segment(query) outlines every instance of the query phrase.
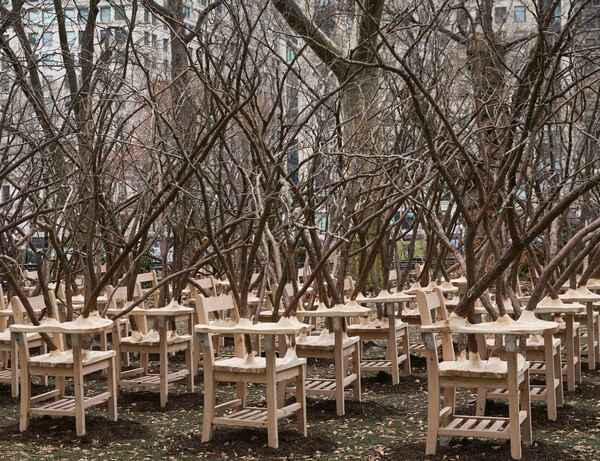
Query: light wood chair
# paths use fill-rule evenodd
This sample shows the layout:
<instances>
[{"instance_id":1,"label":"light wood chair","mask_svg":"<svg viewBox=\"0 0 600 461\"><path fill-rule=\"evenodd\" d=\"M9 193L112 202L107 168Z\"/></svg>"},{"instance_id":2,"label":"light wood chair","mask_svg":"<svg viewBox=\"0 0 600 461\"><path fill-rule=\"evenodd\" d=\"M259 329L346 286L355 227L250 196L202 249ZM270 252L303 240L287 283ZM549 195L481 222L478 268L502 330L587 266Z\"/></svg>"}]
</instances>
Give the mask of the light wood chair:
<instances>
[{"instance_id":1,"label":"light wood chair","mask_svg":"<svg viewBox=\"0 0 600 461\"><path fill-rule=\"evenodd\" d=\"M268 433L268 447L275 448L279 447L278 422L281 418L296 417L298 431L307 436L305 383L306 367L306 360L296 357L293 347L288 348L285 357L276 357L275 336L296 334L309 327L301 324L284 327L279 323L261 323L254 325L246 318L236 326L232 327L220 325L198 325L194 328L199 335L204 357L204 399L202 441L206 442L212 439L214 425L224 425L266 428ZM212 334L221 334L226 332L239 336L246 334L264 336L265 348L265 357L257 357L251 354L215 361ZM246 404L246 389L248 384L264 384L266 388L266 407L251 407ZM236 382L235 398L216 404L216 390L219 382ZM280 392L290 380L295 382L295 402L286 404L284 396Z\"/></svg>"},{"instance_id":2,"label":"light wood chair","mask_svg":"<svg viewBox=\"0 0 600 461\"><path fill-rule=\"evenodd\" d=\"M14 367L15 353L15 347L11 340L10 330L8 327L8 320L12 317L12 313L4 299L4 295L1 283L0 286L0 383L10 384L12 396L17 398L18 394L18 373L13 374L11 367Z\"/></svg>"},{"instance_id":3,"label":"light wood chair","mask_svg":"<svg viewBox=\"0 0 600 461\"><path fill-rule=\"evenodd\" d=\"M145 273L137 274L136 279L136 285L138 282L141 286L142 295L144 295L153 289L157 288L158 284L158 280L157 275L155 270ZM153 307L160 307L159 302L160 290L156 289L152 294Z\"/></svg>"},{"instance_id":4,"label":"light wood chair","mask_svg":"<svg viewBox=\"0 0 600 461\"><path fill-rule=\"evenodd\" d=\"M4 332L0 334L0 351L5 352L10 359L10 369L5 369L2 374L3 382L10 382L11 386L11 393L13 397L18 397L19 393L19 350L11 334L11 327L7 327ZM23 305L18 298L12 297L10 305L11 310L10 315L13 320L13 324L30 324L31 322L27 314ZM39 354L43 354L47 352L46 344L38 333L32 332L27 334L27 342L30 350L39 350ZM29 297L28 301L36 314L41 314L46 305L43 295L33 297ZM53 292L49 292L50 301L53 312L58 312L56 300ZM47 385L48 381L47 377L43 377L43 382ZM13 301L17 299L17 304Z\"/></svg>"},{"instance_id":5,"label":"light wood chair","mask_svg":"<svg viewBox=\"0 0 600 461\"><path fill-rule=\"evenodd\" d=\"M88 336L110 328L113 323L96 315L87 319L81 317L74 321L61 324L51 319L37 326L22 324L15 324L11 328L19 349L21 398L20 413L20 432L24 431L29 427L30 415L75 416L77 437L85 435L85 410L92 406L107 403L109 416L113 420L117 420L117 396L115 374L115 351L87 351L83 346ZM54 339L63 335L69 335L70 350L58 350L32 357L29 354L30 345L26 336L33 334L45 334L53 334ZM103 370L107 373L107 391L92 396L85 396L84 383L85 376ZM38 395L32 395L31 384L31 376L54 376L55 389ZM65 384L66 378L73 378L73 395L67 395ZM19 298L12 298L11 303L16 306L20 303Z\"/></svg>"},{"instance_id":6,"label":"light wood chair","mask_svg":"<svg viewBox=\"0 0 600 461\"><path fill-rule=\"evenodd\" d=\"M226 327L232 327L238 324L240 318L238 310L233 298L232 294L222 294L218 296L210 297L206 297L196 291L195 301L196 315L199 324ZM221 351L224 344L224 338L228 337L233 338L234 346L234 355L241 356L244 349L243 340L242 336L224 333L222 334L212 334L213 348L213 352L218 359L225 357ZM204 359L203 354L198 353L197 356L196 366L202 366ZM201 346L196 336L194 343L195 350L200 352Z\"/></svg>"},{"instance_id":7,"label":"light wood chair","mask_svg":"<svg viewBox=\"0 0 600 461\"><path fill-rule=\"evenodd\" d=\"M362 357L360 365L362 371L383 371L391 373L393 384L399 384L399 366L403 363L404 371L407 375L411 374L410 362L409 339L408 324L396 318L395 309L393 303L385 303L386 316L379 320L371 322L348 325L347 330L349 336L357 336L360 338L361 356ZM365 358L362 352L362 346L365 341L380 341L382 340L386 341L386 357L382 359ZM396 327L389 327L393 325Z\"/></svg>"},{"instance_id":8,"label":"light wood chair","mask_svg":"<svg viewBox=\"0 0 600 461\"><path fill-rule=\"evenodd\" d=\"M125 388L159 388L161 407L165 407L168 401L168 393L169 385L176 381L185 380L189 393L194 390L194 365L192 337L193 319L194 309L172 304L162 308L141 309L136 307L128 315L137 317L136 323L140 324L145 320L153 322L159 331L151 329L144 335L132 335L121 337L120 328L113 327L114 346L117 353L117 363L118 385ZM122 363L121 358L123 353L139 353L141 357L153 354L158 356L160 369L158 374L150 372L149 365L146 361L140 360L140 367L130 370L122 371ZM178 371L169 371L169 354L173 354L179 351L183 351L185 356L185 367ZM182 319L186 324L186 332L181 334L169 329L171 325Z\"/></svg>"},{"instance_id":9,"label":"light wood chair","mask_svg":"<svg viewBox=\"0 0 600 461\"><path fill-rule=\"evenodd\" d=\"M215 282L214 276L210 276L196 279L192 279L194 283L201 287L208 295L210 297L217 295L217 288ZM190 283L189 282L186 290L187 300L188 304L194 305L196 300L196 295L199 291L194 284Z\"/></svg>"},{"instance_id":10,"label":"light wood chair","mask_svg":"<svg viewBox=\"0 0 600 461\"><path fill-rule=\"evenodd\" d=\"M522 453L521 442L531 443L532 439L529 384L529 365L522 355L517 353L517 336L523 331L516 328L502 328L483 330L476 330L481 324L459 330L451 328L446 311L442 292L437 287L431 294L418 289L416 294L422 323L421 330L426 350L428 389L428 425L426 445L426 454L436 454L438 437L473 437L510 439L511 455L514 459L521 459ZM481 390L507 389L509 417L496 417L461 415L455 413L455 393L457 388L473 388ZM478 354L472 354L468 359L462 356L456 361L452 340L452 333L463 333L468 331L480 334L487 332L506 335L506 362L499 359L480 360ZM441 337L442 362L438 354L438 343L435 336ZM432 318L432 312L439 312L439 318ZM440 410L441 396L443 390L443 403Z\"/></svg>"}]
</instances>

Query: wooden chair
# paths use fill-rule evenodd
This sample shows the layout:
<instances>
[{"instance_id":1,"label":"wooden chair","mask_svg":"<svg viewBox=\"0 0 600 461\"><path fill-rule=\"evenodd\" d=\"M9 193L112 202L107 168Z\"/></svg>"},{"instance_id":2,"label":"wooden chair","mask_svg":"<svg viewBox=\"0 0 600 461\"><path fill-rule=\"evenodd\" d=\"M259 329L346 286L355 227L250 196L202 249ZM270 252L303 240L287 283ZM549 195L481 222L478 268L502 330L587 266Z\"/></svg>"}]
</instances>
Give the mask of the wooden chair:
<instances>
[{"instance_id":1,"label":"wooden chair","mask_svg":"<svg viewBox=\"0 0 600 461\"><path fill-rule=\"evenodd\" d=\"M232 327L238 324L240 318L237 307L231 294L222 294L218 296L210 297L206 297L196 291L195 303L197 320L199 324L226 327ZM212 350L219 359L224 357L221 352L224 342L224 337L232 337L234 342L234 355L241 356L244 349L243 340L242 336L223 333L212 335L213 346ZM203 354L198 354L196 365L199 366L203 364ZM200 350L201 346L198 338L195 338L194 346L196 351Z\"/></svg>"},{"instance_id":2,"label":"wooden chair","mask_svg":"<svg viewBox=\"0 0 600 461\"><path fill-rule=\"evenodd\" d=\"M3 382L10 382L11 386L11 393L13 397L18 397L19 393L19 349L11 335L11 327L7 327L5 331L0 336L0 351L4 352L10 359L10 369L5 369L2 374ZM14 324L30 324L31 322L22 304L18 298L13 297L10 304L12 317ZM27 341L29 349L38 349L41 354L47 353L46 344L38 333L32 332L27 334ZM27 298L36 313L41 313L46 306L43 295ZM56 300L53 292L48 292L52 306L53 312L58 312ZM43 377L43 382L47 385L48 381L47 377ZM19 301L17 303L13 302L15 298Z\"/></svg>"},{"instance_id":3,"label":"wooden chair","mask_svg":"<svg viewBox=\"0 0 600 461\"><path fill-rule=\"evenodd\" d=\"M405 374L411 374L410 362L409 341L408 324L396 318L395 309L393 303L386 303L386 316L382 319L371 322L348 325L347 330L349 336L357 336L360 338L361 356L362 357L360 365L362 371L383 371L390 372L392 376L392 384L399 384L399 365L403 364ZM361 349L364 342L370 340L374 341L381 340L386 341L386 357L383 359L365 359ZM395 325L395 327L390 327L390 325Z\"/></svg>"},{"instance_id":4,"label":"wooden chair","mask_svg":"<svg viewBox=\"0 0 600 461\"><path fill-rule=\"evenodd\" d=\"M192 279L194 283L201 287L210 297L217 295L217 288L215 282L214 276L210 276L197 279ZM194 305L196 299L196 295L199 291L194 284L188 283L187 289L188 303Z\"/></svg>"},{"instance_id":5,"label":"wooden chair","mask_svg":"<svg viewBox=\"0 0 600 461\"><path fill-rule=\"evenodd\" d=\"M198 325L194 328L199 335L204 357L204 398L202 442L211 441L214 425L224 425L268 428L268 447L277 448L279 444L278 433L278 419L296 416L298 431L307 436L305 386L306 360L297 357L293 348L288 348L285 357L276 357L275 336L294 335L309 327L298 323L292 326L282 326L281 322L252 324L248 319L244 320L234 327L219 325ZM240 336L245 334L256 335L264 335L265 349L265 357L257 357L251 354L215 361L212 334L221 334L226 332ZM246 389L248 384L264 384L266 388L266 407L249 407L246 402ZM219 382L236 382L236 394L234 398L219 404L216 403L216 389ZM284 397L279 391L285 391L285 384L290 381L295 381L296 397L295 402L286 404Z\"/></svg>"},{"instance_id":6,"label":"wooden chair","mask_svg":"<svg viewBox=\"0 0 600 461\"><path fill-rule=\"evenodd\" d=\"M85 319L81 317L74 321L61 324L55 321L42 322L40 326L16 324L11 327L15 340L18 345L20 360L21 404L20 406L20 432L25 431L29 427L30 415L34 414L75 417L77 437L85 435L85 410L91 406L106 403L108 407L109 418L117 420L117 398L115 374L115 351L95 351L82 349L86 337L110 328L112 324L111 320L103 319L95 315ZM26 336L32 334L42 334L51 333L55 339L61 335L69 335L70 350L58 350L32 357L29 354L30 345ZM84 391L84 380L86 375L104 370L107 372L107 391L86 398ZM31 388L31 376L54 376L56 389L33 396ZM73 395L68 395L65 386L65 378L73 378ZM16 297L11 300L12 305L20 305L20 300Z\"/></svg>"},{"instance_id":7,"label":"wooden chair","mask_svg":"<svg viewBox=\"0 0 600 461\"><path fill-rule=\"evenodd\" d=\"M11 368L14 366L15 355L15 347L11 340L10 330L8 327L8 319L12 317L12 313L5 302L2 286L0 283L0 383L10 384L12 396L17 398L18 394L18 374L14 372L14 376Z\"/></svg>"},{"instance_id":8,"label":"wooden chair","mask_svg":"<svg viewBox=\"0 0 600 461\"><path fill-rule=\"evenodd\" d=\"M517 353L517 336L525 330L516 328L499 327L493 330L491 323L485 331L480 324L458 329L449 323L441 290L436 289L429 294L419 289L416 294L422 324L421 329L426 349L428 389L428 425L426 445L426 454L436 454L437 437L464 437L501 438L510 440L511 456L515 459L520 459L522 454L521 442L531 443L532 439L529 384L529 365L521 355ZM455 414L455 392L457 388L473 388L483 390L507 389L509 417L470 416ZM469 332L481 334L485 332L506 335L506 362L496 358L482 361L477 354L472 354L468 359L462 356L456 361L451 334ZM442 362L439 361L437 335L441 338ZM441 389L444 395L443 404L440 411ZM439 313L439 318L432 317L432 312ZM554 332L558 325L554 324Z\"/></svg>"},{"instance_id":9,"label":"wooden chair","mask_svg":"<svg viewBox=\"0 0 600 461\"><path fill-rule=\"evenodd\" d=\"M172 304L162 308L141 309L136 307L129 313L130 317L135 316L139 323L146 319L150 322L154 320L158 331L152 329L144 336L133 335L122 337L119 328L113 327L114 344L117 354L118 386L129 388L159 388L161 407L165 407L168 401L168 389L170 383L181 380L185 380L189 392L193 392L194 384L194 364L192 339L193 317L194 309ZM122 372L121 359L123 353L138 353L142 356L158 355L160 369L158 374L150 373L148 362L140 361L140 367ZM183 350L185 357L185 367L179 371L173 372L169 371L169 355ZM180 335L175 331L169 330L171 324L178 319L183 318L187 324L185 333Z\"/></svg>"},{"instance_id":10,"label":"wooden chair","mask_svg":"<svg viewBox=\"0 0 600 461\"><path fill-rule=\"evenodd\" d=\"M336 411L339 416L345 415L345 389L350 386L355 399L360 402L362 397L361 392L361 359L359 341L360 337L348 337L343 326L347 318L358 315L351 313L347 315L343 312L344 306L336 310L335 306L331 309L320 309L304 312L304 317L320 316L329 317L333 326L333 332L324 327L319 336L309 336L304 334L296 339L296 352L299 357L333 359L335 363L335 378L309 377L306 381L306 393L314 395L333 395L336 399Z\"/></svg>"},{"instance_id":11,"label":"wooden chair","mask_svg":"<svg viewBox=\"0 0 600 461\"><path fill-rule=\"evenodd\" d=\"M141 286L142 295L144 295L153 289L157 288L158 284L158 280L157 275L155 270L145 273L137 274L136 279L136 285L138 282ZM159 302L160 290L157 289L152 293L153 307L157 308L161 306L159 306Z\"/></svg>"},{"instance_id":12,"label":"wooden chair","mask_svg":"<svg viewBox=\"0 0 600 461\"><path fill-rule=\"evenodd\" d=\"M531 384L530 389L530 397L532 401L546 401L548 418L554 422L557 418L557 407L562 406L564 402L563 381L561 376L562 368L561 340L550 334L542 336L538 335L527 336L525 353L529 364L529 376L540 376L545 380L545 384ZM487 351L491 352L495 345L496 339L491 337L486 340ZM504 304L508 312L511 316L514 312L507 299ZM507 390L498 392L494 397L501 399ZM482 307L475 310L482 315L488 313Z\"/></svg>"}]
</instances>

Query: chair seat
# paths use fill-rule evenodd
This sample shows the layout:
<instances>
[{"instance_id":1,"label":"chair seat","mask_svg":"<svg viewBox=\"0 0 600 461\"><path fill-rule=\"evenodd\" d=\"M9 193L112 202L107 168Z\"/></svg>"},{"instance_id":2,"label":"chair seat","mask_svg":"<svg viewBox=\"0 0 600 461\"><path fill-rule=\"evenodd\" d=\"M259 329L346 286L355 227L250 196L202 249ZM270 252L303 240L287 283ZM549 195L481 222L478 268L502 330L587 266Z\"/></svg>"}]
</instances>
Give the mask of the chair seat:
<instances>
[{"instance_id":1,"label":"chair seat","mask_svg":"<svg viewBox=\"0 0 600 461\"><path fill-rule=\"evenodd\" d=\"M299 350L310 350L333 351L335 348L335 336L333 333L329 333L327 330L323 330L320 336L309 336L303 337L301 336L296 338L296 348ZM350 337L346 336L343 341L342 348L344 349L358 343L360 339L358 336Z\"/></svg>"},{"instance_id":2,"label":"chair seat","mask_svg":"<svg viewBox=\"0 0 600 461\"><path fill-rule=\"evenodd\" d=\"M73 350L68 350L66 351L56 351L32 357L29 360L30 366L39 367L54 367L73 368ZM108 351L86 351L83 353L82 362L83 366L90 365L107 359L115 356L116 354L114 350Z\"/></svg>"},{"instance_id":3,"label":"chair seat","mask_svg":"<svg viewBox=\"0 0 600 461\"><path fill-rule=\"evenodd\" d=\"M151 331L140 339L136 336L121 337L120 341L122 345L129 344L154 345L160 345L160 338L158 332ZM167 340L167 345L170 345L182 343L192 340L192 335L186 334L174 336L168 335Z\"/></svg>"},{"instance_id":4,"label":"chair seat","mask_svg":"<svg viewBox=\"0 0 600 461\"><path fill-rule=\"evenodd\" d=\"M526 343L526 350L537 351L544 351L544 342L543 337L536 336L534 337L528 337ZM490 350L495 344L495 340L492 338L488 338L485 343ZM561 342L559 338L553 338L553 347L555 348L559 347Z\"/></svg>"},{"instance_id":5,"label":"chair seat","mask_svg":"<svg viewBox=\"0 0 600 461\"><path fill-rule=\"evenodd\" d=\"M10 330L8 327L6 330L0 333L0 344L10 345L11 343L11 335ZM33 341L40 340L41 338L40 334L36 333L27 333L27 340L29 341Z\"/></svg>"},{"instance_id":6,"label":"chair seat","mask_svg":"<svg viewBox=\"0 0 600 461\"><path fill-rule=\"evenodd\" d=\"M384 321L378 321L370 322L367 324L356 324L348 326L348 333L351 335L355 335L363 333L383 332L389 332L389 323L386 318ZM395 325L397 332L408 327L408 324L399 319L395 319Z\"/></svg>"},{"instance_id":7,"label":"chair seat","mask_svg":"<svg viewBox=\"0 0 600 461\"><path fill-rule=\"evenodd\" d=\"M402 311L401 316L402 320L413 322L413 323L416 322L420 324L420 315L418 309L408 309Z\"/></svg>"},{"instance_id":8,"label":"chair seat","mask_svg":"<svg viewBox=\"0 0 600 461\"><path fill-rule=\"evenodd\" d=\"M493 378L506 378L508 374L507 362L503 361L498 358L491 358L487 360L483 360L473 363L469 360L463 358L453 361L442 361L439 365L439 375L443 377L470 377ZM517 368L520 374L529 368L529 364L520 353L518 356Z\"/></svg>"},{"instance_id":9,"label":"chair seat","mask_svg":"<svg viewBox=\"0 0 600 461\"><path fill-rule=\"evenodd\" d=\"M213 370L216 372L222 372L264 374L266 373L266 358L253 356L247 357L236 357L219 360L214 362ZM289 354L282 358L277 358L275 368L276 372L282 371L296 367L300 365L306 364L306 359L302 358L298 358L295 354Z\"/></svg>"}]
</instances>

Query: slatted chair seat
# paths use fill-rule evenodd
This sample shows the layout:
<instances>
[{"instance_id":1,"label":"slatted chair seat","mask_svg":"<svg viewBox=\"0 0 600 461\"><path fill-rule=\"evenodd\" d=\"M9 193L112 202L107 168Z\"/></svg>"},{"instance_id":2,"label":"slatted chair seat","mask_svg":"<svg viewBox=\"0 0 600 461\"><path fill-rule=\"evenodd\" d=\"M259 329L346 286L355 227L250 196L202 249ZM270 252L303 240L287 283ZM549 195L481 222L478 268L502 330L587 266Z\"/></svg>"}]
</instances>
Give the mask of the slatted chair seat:
<instances>
[{"instance_id":1,"label":"slatted chair seat","mask_svg":"<svg viewBox=\"0 0 600 461\"><path fill-rule=\"evenodd\" d=\"M279 444L278 431L278 420L295 416L298 432L307 436L305 379L306 373L306 359L298 358L294 349L290 347L283 358L276 358L275 336L295 335L310 327L298 323L286 327L281 323L265 323L254 325L247 319L242 319L237 327L226 328L202 324L196 326L204 358L204 404L202 438L203 443L212 439L214 425L244 426L266 428L268 433L268 447L277 448ZM237 340L245 334L265 334L265 357L256 357L251 353L244 355L242 351L237 357L215 360L214 342L211 334L232 333ZM247 406L247 387L249 383L265 385L266 409ZM236 382L235 397L217 405L216 400L216 390L219 382ZM288 402L285 398L286 385L290 381L295 381L295 402ZM198 316L204 319L208 318L210 306L197 299Z\"/></svg>"},{"instance_id":2,"label":"slatted chair seat","mask_svg":"<svg viewBox=\"0 0 600 461\"><path fill-rule=\"evenodd\" d=\"M446 377L472 377L491 378L506 379L508 375L508 366L507 362L496 358L491 358L487 360L482 360L475 364L464 358L453 361L444 361L439 364L439 375ZM529 368L529 364L521 354L517 358L517 369L523 372Z\"/></svg>"},{"instance_id":3,"label":"slatted chair seat","mask_svg":"<svg viewBox=\"0 0 600 461\"><path fill-rule=\"evenodd\" d=\"M60 323L53 320L43 322L38 326L19 324L12 326L12 331L19 349L21 398L20 413L20 432L24 431L28 428L31 414L62 416L70 416L75 418L77 436L85 436L85 410L93 405L108 404L109 418L117 420L117 395L115 371L115 351L93 351L83 349L84 337L97 334L112 327L112 321L100 318L95 314L87 318L79 317L76 321ZM67 350L59 349L30 358L27 337L29 332L51 333L54 341L60 346L65 342L61 335L69 335L68 342L72 348ZM84 396L84 380L85 376L98 371L106 371L107 387L106 391L90 397ZM55 381L55 389L41 394L32 395L31 376L53 376ZM73 378L72 395L68 395L65 383L66 378ZM11 300L14 306L20 303L17 297Z\"/></svg>"},{"instance_id":4,"label":"slatted chair seat","mask_svg":"<svg viewBox=\"0 0 600 461\"><path fill-rule=\"evenodd\" d=\"M158 387L159 389L161 407L166 407L168 400L168 391L170 383L181 380L185 380L189 393L194 390L194 368L192 324L193 320L193 310L173 303L163 308L157 308L147 309L135 308L128 314L135 317L144 326L149 318L154 318L159 331L151 330L143 336L140 332L125 337L121 337L117 327L113 328L113 335L116 339L115 346L117 353L118 385L125 388L152 387ZM160 363L160 370L158 374L150 373L148 360L140 360L140 367L132 370L122 370L121 361L122 353L139 353L141 357L148 357L152 354L157 355ZM176 372L169 370L169 355L183 350L185 357L185 368ZM187 324L187 331L180 335L169 330L171 323L179 319Z\"/></svg>"},{"instance_id":5,"label":"slatted chair seat","mask_svg":"<svg viewBox=\"0 0 600 461\"><path fill-rule=\"evenodd\" d=\"M30 366L41 367L46 367L73 368L73 350L70 349L66 351L52 351L48 353L36 356L30 357L29 362ZM89 350L82 353L81 363L85 366L91 365L95 363L101 362L107 359L115 356L115 351L97 351Z\"/></svg>"},{"instance_id":6,"label":"slatted chair seat","mask_svg":"<svg viewBox=\"0 0 600 461\"><path fill-rule=\"evenodd\" d=\"M418 289L416 295L421 317L422 333L426 348L428 391L428 415L426 449L426 455L437 453L437 438L454 436L465 437L502 438L510 440L511 456L515 459L521 459L522 453L521 442L530 443L532 439L529 382L529 364L517 351L517 336L521 333L518 328L500 327L488 328L489 333L509 335L506 350L506 361L495 358L481 360L478 353L472 353L468 359L463 355L456 361L451 334L469 332L464 321L462 330L459 323L451 323L445 308L443 292L437 287L430 294ZM477 416L455 414L456 388L478 388ZM508 398L509 417L492 417L484 416L485 406L485 396L496 396L496 392ZM485 331L480 324L470 326L471 332L482 336ZM436 336L441 338L442 362L439 359ZM547 323L557 329L556 323Z\"/></svg>"},{"instance_id":7,"label":"slatted chair seat","mask_svg":"<svg viewBox=\"0 0 600 461\"><path fill-rule=\"evenodd\" d=\"M320 336L313 336L299 337L297 340L296 347L298 352L303 351L334 351L335 347L335 338L333 333L329 333L327 330L323 330ZM360 337L351 337L345 336L341 347L345 349L354 345L360 341Z\"/></svg>"}]
</instances>

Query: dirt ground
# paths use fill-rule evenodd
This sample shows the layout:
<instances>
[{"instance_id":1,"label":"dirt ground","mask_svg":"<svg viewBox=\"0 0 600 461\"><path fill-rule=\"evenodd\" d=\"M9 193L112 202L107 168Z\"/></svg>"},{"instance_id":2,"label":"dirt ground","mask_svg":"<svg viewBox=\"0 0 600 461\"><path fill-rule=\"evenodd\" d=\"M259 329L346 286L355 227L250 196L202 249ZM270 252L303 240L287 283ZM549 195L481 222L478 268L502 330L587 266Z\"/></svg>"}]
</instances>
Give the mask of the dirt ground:
<instances>
[{"instance_id":1,"label":"dirt ground","mask_svg":"<svg viewBox=\"0 0 600 461\"><path fill-rule=\"evenodd\" d=\"M118 395L119 417L117 422L109 420L103 408L89 410L86 417L87 434L79 439L75 434L74 419L66 418L33 416L28 431L20 434L18 425L19 401L10 397L10 387L0 384L0 460L131 460L170 459L174 460L209 459L277 460L292 459L355 460L510 460L509 443L501 440L452 439L447 446L438 446L437 456L424 456L427 400L424 360L413 356L413 375L402 377L399 385L392 385L390 376L384 373L365 373L362 382L363 402L354 401L349 393L344 417L336 416L334 399L308 397L308 439L295 432L293 420L280 422L280 449L268 449L266 431L244 428L216 427L213 441L201 444L203 376L198 376L196 391L188 394L183 384L175 384L170 393L167 408L160 408L158 392L125 390ZM544 403L533 402L534 444L523 449L523 459L532 461L600 459L600 374L596 371L588 371L585 363L583 382L575 392L565 394L565 406L559 409L558 422L547 421ZM333 370L332 362L310 360L308 373L331 374ZM458 404L466 411L474 412L474 395L461 393ZM259 386L250 390L250 401L259 407L263 401ZM88 387L91 393L103 386L103 377L94 375ZM506 405L501 402L490 403L492 412L500 414L507 412ZM373 346L368 350L370 355L381 354L384 348ZM220 388L221 393L233 392L233 386L225 385ZM37 384L33 392L43 390ZM175 366L182 359L175 356Z\"/></svg>"}]
</instances>

